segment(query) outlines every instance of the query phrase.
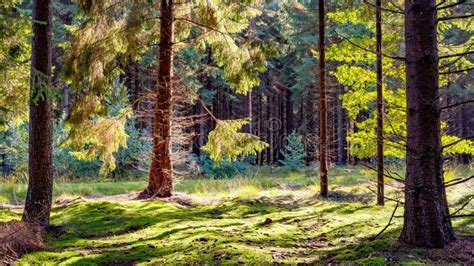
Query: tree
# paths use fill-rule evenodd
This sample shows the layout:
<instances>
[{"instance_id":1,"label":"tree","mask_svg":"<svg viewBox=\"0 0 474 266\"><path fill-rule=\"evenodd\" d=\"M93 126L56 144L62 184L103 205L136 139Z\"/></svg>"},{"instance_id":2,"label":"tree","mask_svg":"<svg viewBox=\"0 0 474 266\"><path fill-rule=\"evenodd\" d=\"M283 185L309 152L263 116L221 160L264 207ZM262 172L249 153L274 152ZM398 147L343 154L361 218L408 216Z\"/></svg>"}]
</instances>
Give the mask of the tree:
<instances>
[{"instance_id":1,"label":"tree","mask_svg":"<svg viewBox=\"0 0 474 266\"><path fill-rule=\"evenodd\" d=\"M52 149L52 137L51 76L52 54L52 0L33 0L33 33L31 67L30 105L29 142L29 177L28 190L23 217L23 221L44 225L48 225L51 208L53 180Z\"/></svg>"},{"instance_id":2,"label":"tree","mask_svg":"<svg viewBox=\"0 0 474 266\"><path fill-rule=\"evenodd\" d=\"M167 197L171 196L173 185L173 171L171 159L171 138L172 98L173 76L173 51L174 29L174 0L161 0L160 15L160 41L159 58L158 87L156 93L156 100L154 108L153 136L153 152L148 185L145 191L146 194L161 197Z\"/></svg>"},{"instance_id":3,"label":"tree","mask_svg":"<svg viewBox=\"0 0 474 266\"><path fill-rule=\"evenodd\" d=\"M88 159L101 158L107 168L115 168L113 153L123 144L126 137L123 131L124 115L103 119L108 113L107 97L110 93L110 88L117 79L117 69L121 58L138 57L157 46L161 47L158 62L159 73L155 108L153 159L149 185L142 195L166 197L172 195L172 155L170 150L172 139L171 131L173 113L178 107L172 102L173 82L173 53L182 50L188 46L198 49L210 48L215 64L222 69L222 76L237 93L246 94L255 86L259 84L258 74L266 70L264 57L261 46L254 46L248 42L238 42L238 35L248 26L249 20L261 12L248 6L254 2L250 1L244 5L228 1L202 1L190 2L174 5L174 1L162 1L160 5L162 9L160 17L156 17L156 6L149 1L137 1L129 5L119 1L101 2L80 1L79 5L83 13L88 17L75 33L69 52L65 73L76 93L85 95L75 102L68 119L70 132L67 144L73 148L80 150L79 155ZM240 154L252 153L264 147L263 143L250 134L239 135L237 127L248 124L247 120L232 120L228 122L215 117L217 134L210 134L208 143L219 143L219 149L208 149L212 158L234 157ZM185 94L197 102L198 92L187 90ZM155 39L157 35L157 21L160 21L159 41ZM103 122L112 123L113 127L108 126ZM223 137L230 139L212 139ZM243 148L234 144L243 144Z\"/></svg>"},{"instance_id":4,"label":"tree","mask_svg":"<svg viewBox=\"0 0 474 266\"><path fill-rule=\"evenodd\" d=\"M406 0L405 5L405 30L407 97L407 170L405 184L404 223L400 238L404 242L410 245L432 247L442 247L455 238L450 219L442 171L442 156L438 74L437 21L436 0L422 0L410 1Z\"/></svg>"},{"instance_id":5,"label":"tree","mask_svg":"<svg viewBox=\"0 0 474 266\"><path fill-rule=\"evenodd\" d=\"M318 9L319 14L318 18L319 38L318 48L319 50L319 74L320 114L320 122L319 135L320 139L319 146L319 159L320 165L319 169L320 175L320 196L324 198L328 197L327 155L327 107L325 79L326 72L325 45L325 17L324 0L319 0Z\"/></svg>"},{"instance_id":6,"label":"tree","mask_svg":"<svg viewBox=\"0 0 474 266\"><path fill-rule=\"evenodd\" d=\"M291 171L295 171L299 169L304 166L304 160L305 156L304 145L302 138L303 137L294 131L288 135L287 140L287 144L281 152L283 159L279 161L287 170Z\"/></svg>"},{"instance_id":7,"label":"tree","mask_svg":"<svg viewBox=\"0 0 474 266\"><path fill-rule=\"evenodd\" d=\"M384 131L383 127L384 111L383 86L382 65L382 5L381 0L376 0L376 64L377 86L377 130L377 205L384 205L384 137Z\"/></svg>"}]
</instances>

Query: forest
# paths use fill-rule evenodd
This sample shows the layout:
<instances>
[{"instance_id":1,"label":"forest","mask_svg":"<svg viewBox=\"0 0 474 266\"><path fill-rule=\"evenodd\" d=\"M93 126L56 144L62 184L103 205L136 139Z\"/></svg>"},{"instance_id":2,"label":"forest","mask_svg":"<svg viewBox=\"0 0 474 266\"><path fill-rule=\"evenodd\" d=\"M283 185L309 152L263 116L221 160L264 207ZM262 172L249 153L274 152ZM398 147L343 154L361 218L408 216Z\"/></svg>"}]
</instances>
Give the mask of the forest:
<instances>
[{"instance_id":1,"label":"forest","mask_svg":"<svg viewBox=\"0 0 474 266\"><path fill-rule=\"evenodd\" d=\"M121 265L352 264L361 265L474 264L474 2L465 0L44 0L0 0L0 265Z\"/></svg>"}]
</instances>

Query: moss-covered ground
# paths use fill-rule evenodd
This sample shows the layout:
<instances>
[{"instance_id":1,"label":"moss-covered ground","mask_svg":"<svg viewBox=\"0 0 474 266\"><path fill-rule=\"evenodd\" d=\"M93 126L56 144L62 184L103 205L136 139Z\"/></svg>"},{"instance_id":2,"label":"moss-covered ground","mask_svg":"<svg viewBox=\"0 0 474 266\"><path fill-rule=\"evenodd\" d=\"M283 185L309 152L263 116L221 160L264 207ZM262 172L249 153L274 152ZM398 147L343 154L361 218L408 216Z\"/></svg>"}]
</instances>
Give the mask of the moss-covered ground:
<instances>
[{"instance_id":1,"label":"moss-covered ground","mask_svg":"<svg viewBox=\"0 0 474 266\"><path fill-rule=\"evenodd\" d=\"M355 262L363 264L382 264L396 262L411 264L422 262L467 262L464 252L418 249L407 247L397 242L397 237L401 229L402 218L396 217L390 227L377 240L370 240L387 224L395 205L392 201L383 207L374 205L374 194L366 188L373 176L365 172L348 170L340 178L350 180L344 182L333 179L330 198L326 200L318 199L316 181L303 175L272 177L265 182L254 177L229 180L194 180L177 184L178 195L169 201L153 200L148 201L132 200L84 199L76 194L67 201L55 206L52 213L52 224L63 226L65 231L61 236L47 238L48 249L27 254L17 261L18 265L39 264L88 265L120 264L180 264L203 263L235 264L240 263L262 264L279 263L289 264L304 263ZM452 210L459 208L467 198L472 196L474 181L450 188L448 192ZM462 217L452 220L458 236L474 236L474 217ZM21 218L21 210L0 209L0 223ZM390 197L398 197L391 182L388 187ZM474 208L471 202L461 213L472 213ZM137 180L137 188L143 188L145 182ZM404 215L400 206L396 216ZM122 182L115 182L115 187ZM123 186L130 184L124 181Z\"/></svg>"}]
</instances>

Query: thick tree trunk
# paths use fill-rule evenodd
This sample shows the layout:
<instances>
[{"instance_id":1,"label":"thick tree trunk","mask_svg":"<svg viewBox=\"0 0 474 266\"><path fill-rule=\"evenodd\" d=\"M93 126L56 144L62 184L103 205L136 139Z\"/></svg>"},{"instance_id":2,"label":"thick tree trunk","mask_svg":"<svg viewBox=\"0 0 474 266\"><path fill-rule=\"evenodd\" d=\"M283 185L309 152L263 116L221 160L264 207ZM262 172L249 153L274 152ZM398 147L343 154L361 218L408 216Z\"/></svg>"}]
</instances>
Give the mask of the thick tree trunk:
<instances>
[{"instance_id":1,"label":"thick tree trunk","mask_svg":"<svg viewBox=\"0 0 474 266\"><path fill-rule=\"evenodd\" d=\"M376 56L377 58L376 63L377 95L377 129L376 127L377 135L377 205L384 205L384 135L383 122L384 110L383 87L382 64L382 19L381 0L376 0Z\"/></svg>"},{"instance_id":2,"label":"thick tree trunk","mask_svg":"<svg viewBox=\"0 0 474 266\"><path fill-rule=\"evenodd\" d=\"M407 171L405 187L405 201L404 224L400 239L407 244L426 247L442 247L454 238L453 230L450 219L442 173L442 161L440 131L439 93L438 76L438 59L436 24L437 17L435 0L405 0L405 34L407 97Z\"/></svg>"},{"instance_id":3,"label":"thick tree trunk","mask_svg":"<svg viewBox=\"0 0 474 266\"><path fill-rule=\"evenodd\" d=\"M328 187L327 164L327 107L325 80L325 35L325 17L324 0L319 0L319 46L318 44L319 52L319 70L320 92L320 137L319 152L320 170L319 168L320 176L320 196L326 198L327 198L328 194Z\"/></svg>"},{"instance_id":4,"label":"thick tree trunk","mask_svg":"<svg viewBox=\"0 0 474 266\"><path fill-rule=\"evenodd\" d=\"M29 178L28 191L23 214L23 220L27 222L37 223L44 226L49 225L49 217L51 209L53 178L52 151L52 121L51 90L52 40L52 25L51 21L52 17L52 0L33 0L33 39L32 44L30 110L29 135Z\"/></svg>"},{"instance_id":5,"label":"thick tree trunk","mask_svg":"<svg viewBox=\"0 0 474 266\"><path fill-rule=\"evenodd\" d=\"M153 126L153 155L149 178L148 188L144 192L150 196L165 197L171 196L173 187L173 171L171 157L171 129L172 107L173 68L173 43L174 29L173 16L174 0L161 0L160 31L159 67L158 82L158 86L155 105L155 114Z\"/></svg>"}]
</instances>

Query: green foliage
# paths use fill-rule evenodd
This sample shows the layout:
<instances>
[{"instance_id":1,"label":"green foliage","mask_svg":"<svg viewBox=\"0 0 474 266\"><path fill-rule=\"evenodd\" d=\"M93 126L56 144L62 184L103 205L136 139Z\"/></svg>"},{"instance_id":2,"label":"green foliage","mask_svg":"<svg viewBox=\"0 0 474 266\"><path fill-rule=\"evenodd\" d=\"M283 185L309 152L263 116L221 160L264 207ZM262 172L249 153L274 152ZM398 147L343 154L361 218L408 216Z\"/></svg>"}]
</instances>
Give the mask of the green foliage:
<instances>
[{"instance_id":1,"label":"green foliage","mask_svg":"<svg viewBox=\"0 0 474 266\"><path fill-rule=\"evenodd\" d=\"M283 152L282 150L281 153L284 159L279 161L287 170L291 171L295 171L299 169L304 166L305 150L303 141L302 136L296 133L297 132L292 132L287 138L287 143Z\"/></svg>"},{"instance_id":2,"label":"green foliage","mask_svg":"<svg viewBox=\"0 0 474 266\"><path fill-rule=\"evenodd\" d=\"M127 144L119 149L116 155L116 159L118 166L111 174L114 176L118 175L123 176L127 170L129 175L130 173L138 174L142 174L148 170L150 165L150 159L144 159L151 155L152 146L151 139L146 137L148 132L144 129L136 129L136 117L131 117L133 118L129 119L125 126L125 131L127 135Z\"/></svg>"},{"instance_id":3,"label":"green foliage","mask_svg":"<svg viewBox=\"0 0 474 266\"><path fill-rule=\"evenodd\" d=\"M0 131L8 128L8 121L12 121L14 126L21 124L27 119L28 112L29 85L28 85L30 70L29 60L31 52L31 26L27 11L20 8L22 1L16 0L2 0L0 7Z\"/></svg>"},{"instance_id":4,"label":"green foliage","mask_svg":"<svg viewBox=\"0 0 474 266\"><path fill-rule=\"evenodd\" d=\"M91 161L99 157L103 164L100 170L100 174L105 174L112 170L114 170L116 166L116 160L113 153L119 150L120 147L126 147L127 143L127 135L125 131L125 124L128 118L130 118L132 113L131 109L122 109L117 116L104 118L100 117L96 119L91 119L84 122L79 126L73 126L68 128L70 133L69 138L65 141L64 145L71 147L74 151L71 153L78 159Z\"/></svg>"},{"instance_id":5,"label":"green foliage","mask_svg":"<svg viewBox=\"0 0 474 266\"><path fill-rule=\"evenodd\" d=\"M328 47L327 56L328 60L337 62L337 67L330 72L338 82L346 87L346 91L341 97L344 107L348 112L349 117L354 121L357 129L349 134L348 139L351 146L349 150L354 155L360 158L369 158L376 155L376 111L376 93L375 54L370 51L375 51L375 15L369 7L365 5L353 8L337 10L327 15L335 25L338 41ZM383 90L385 106L384 125L385 144L384 149L384 155L388 157L401 158L405 157L406 131L406 114L405 73L404 64L388 57L383 57ZM402 37L400 33L403 25L402 17L395 14L386 13L383 22L391 27L384 26L382 43L385 55L403 55L404 51ZM473 154L474 141L467 140L458 142L443 152L452 154L459 153ZM455 45L441 41L440 48L448 53L461 52L464 47L469 46L470 41L465 39ZM442 141L443 145L455 142L459 138L449 135L443 130ZM467 58L458 58L453 63L460 61L459 67L472 67ZM440 75L440 81L443 85L446 75ZM446 32L450 27L441 27L441 32ZM384 3L389 7L394 3Z\"/></svg>"},{"instance_id":6,"label":"green foliage","mask_svg":"<svg viewBox=\"0 0 474 266\"><path fill-rule=\"evenodd\" d=\"M237 159L240 156L254 155L266 148L268 144L262 141L260 141L258 137L248 133L238 132L242 127L250 123L250 118L245 119L231 120L224 121L219 119L216 123L216 128L209 133L207 144L201 148L203 151L207 152L212 160L218 164L222 162L226 158L232 161Z\"/></svg>"},{"instance_id":7,"label":"green foliage","mask_svg":"<svg viewBox=\"0 0 474 266\"><path fill-rule=\"evenodd\" d=\"M8 130L0 133L0 146L4 151L6 155L6 161L5 163L11 166L15 172L19 174L28 172L28 124L14 125L11 122L8 126Z\"/></svg>"},{"instance_id":8,"label":"green foliage","mask_svg":"<svg viewBox=\"0 0 474 266\"><path fill-rule=\"evenodd\" d=\"M204 176L219 179L227 178L231 178L246 171L251 165L244 161L240 160L233 161L226 159L220 163L216 163L206 156L205 157L200 158L199 162L202 166L202 173Z\"/></svg>"}]
</instances>

